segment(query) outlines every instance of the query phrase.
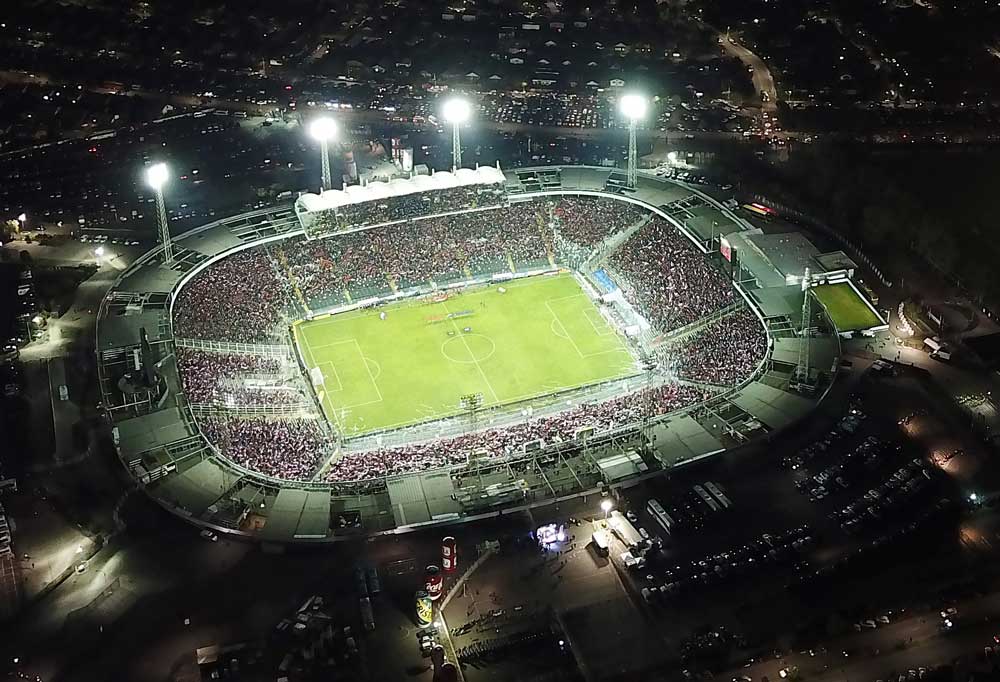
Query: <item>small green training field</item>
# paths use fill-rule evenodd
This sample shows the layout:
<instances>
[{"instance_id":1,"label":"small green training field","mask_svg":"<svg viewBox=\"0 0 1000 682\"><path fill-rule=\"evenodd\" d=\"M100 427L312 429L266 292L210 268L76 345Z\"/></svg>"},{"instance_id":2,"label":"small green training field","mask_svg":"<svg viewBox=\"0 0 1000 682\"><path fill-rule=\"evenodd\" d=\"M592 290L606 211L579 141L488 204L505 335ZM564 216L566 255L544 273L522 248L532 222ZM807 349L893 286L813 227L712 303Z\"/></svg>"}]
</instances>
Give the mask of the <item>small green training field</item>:
<instances>
[{"instance_id":1,"label":"small green training field","mask_svg":"<svg viewBox=\"0 0 1000 682\"><path fill-rule=\"evenodd\" d=\"M846 282L837 284L816 286L810 290L826 309L839 332L866 330L884 324L883 320L878 317L856 291Z\"/></svg>"},{"instance_id":2,"label":"small green training field","mask_svg":"<svg viewBox=\"0 0 1000 682\"><path fill-rule=\"evenodd\" d=\"M636 363L626 345L571 274L538 276L504 283L505 294L496 285L474 288L438 302L427 299L404 301L373 309L345 312L293 325L295 340L327 417L346 437L461 414L463 395L481 394L483 407L513 403L563 390L637 374Z\"/></svg>"}]
</instances>

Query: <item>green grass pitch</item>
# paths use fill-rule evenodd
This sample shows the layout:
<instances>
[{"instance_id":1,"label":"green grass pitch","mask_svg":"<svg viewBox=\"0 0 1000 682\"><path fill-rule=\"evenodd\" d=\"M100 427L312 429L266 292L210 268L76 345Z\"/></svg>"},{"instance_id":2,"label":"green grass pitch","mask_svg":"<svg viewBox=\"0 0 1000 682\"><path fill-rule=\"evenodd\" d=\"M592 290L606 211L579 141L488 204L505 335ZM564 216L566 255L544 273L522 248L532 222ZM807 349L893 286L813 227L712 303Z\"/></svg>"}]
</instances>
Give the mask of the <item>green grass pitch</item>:
<instances>
[{"instance_id":1,"label":"green grass pitch","mask_svg":"<svg viewBox=\"0 0 1000 682\"><path fill-rule=\"evenodd\" d=\"M500 293L497 285L471 289L440 302L410 300L367 310L351 311L293 325L293 334L308 369L319 368L324 382L315 388L328 419L348 436L421 422L462 413L461 396L481 393L484 407L511 403L638 373L630 350L570 273L534 277L503 283L507 293Z\"/></svg>"},{"instance_id":2,"label":"green grass pitch","mask_svg":"<svg viewBox=\"0 0 1000 682\"><path fill-rule=\"evenodd\" d=\"M816 286L811 290L818 300L824 305L833 321L839 331L854 331L867 329L881 325L882 321L870 309L854 290L846 282L837 284Z\"/></svg>"}]
</instances>

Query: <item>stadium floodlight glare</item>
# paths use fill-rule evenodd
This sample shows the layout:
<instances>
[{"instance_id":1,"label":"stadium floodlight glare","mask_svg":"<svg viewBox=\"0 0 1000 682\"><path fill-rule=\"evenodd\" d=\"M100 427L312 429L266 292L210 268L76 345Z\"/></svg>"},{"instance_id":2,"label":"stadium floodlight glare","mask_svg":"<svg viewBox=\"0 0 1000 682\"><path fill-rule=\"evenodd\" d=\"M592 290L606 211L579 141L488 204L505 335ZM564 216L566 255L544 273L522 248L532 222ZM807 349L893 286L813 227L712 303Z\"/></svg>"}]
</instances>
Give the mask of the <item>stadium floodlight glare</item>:
<instances>
[{"instance_id":1,"label":"stadium floodlight glare","mask_svg":"<svg viewBox=\"0 0 1000 682\"><path fill-rule=\"evenodd\" d=\"M453 97L445 101L442 108L442 117L452 125L452 160L453 170L457 169L461 167L461 155L460 126L468 121L471 117L471 106L467 99L457 97Z\"/></svg>"},{"instance_id":2,"label":"stadium floodlight glare","mask_svg":"<svg viewBox=\"0 0 1000 682\"><path fill-rule=\"evenodd\" d=\"M161 162L150 166L146 171L146 180L148 185L155 190L160 191L169 178L169 170L166 164Z\"/></svg>"},{"instance_id":3,"label":"stadium floodlight glare","mask_svg":"<svg viewBox=\"0 0 1000 682\"><path fill-rule=\"evenodd\" d=\"M337 133L337 127L336 123L332 118L324 116L313 120L309 126L309 134L318 141L322 142L326 142L335 138Z\"/></svg>"},{"instance_id":4,"label":"stadium floodlight glare","mask_svg":"<svg viewBox=\"0 0 1000 682\"><path fill-rule=\"evenodd\" d=\"M471 116L471 108L469 102L463 98L454 97L445 101L442 110L443 117L450 123L455 124L461 124L467 122Z\"/></svg>"},{"instance_id":5,"label":"stadium floodlight glare","mask_svg":"<svg viewBox=\"0 0 1000 682\"><path fill-rule=\"evenodd\" d=\"M645 117L647 111L648 105L646 98L641 95L635 94L627 94L622 96L619 102L619 108L622 114L631 121L634 121Z\"/></svg>"},{"instance_id":6,"label":"stadium floodlight glare","mask_svg":"<svg viewBox=\"0 0 1000 682\"><path fill-rule=\"evenodd\" d=\"M163 251L164 266L170 267L173 263L173 253L169 230L169 224L163 194L163 188L170 176L169 169L165 163L159 162L147 168L146 173L147 184L154 190L157 210L157 220Z\"/></svg>"},{"instance_id":7,"label":"stadium floodlight glare","mask_svg":"<svg viewBox=\"0 0 1000 682\"><path fill-rule=\"evenodd\" d=\"M330 165L328 144L337 137L337 126L335 121L331 117L323 116L313 120L309 126L309 134L320 143L321 153L322 187L324 191L332 188L332 175Z\"/></svg>"},{"instance_id":8,"label":"stadium floodlight glare","mask_svg":"<svg viewBox=\"0 0 1000 682\"><path fill-rule=\"evenodd\" d=\"M636 134L638 120L644 118L647 112L648 105L647 100L644 96L636 94L626 94L619 99L619 108L621 112L629 121L629 133L627 179L627 187L635 188L637 181L637 165Z\"/></svg>"}]
</instances>

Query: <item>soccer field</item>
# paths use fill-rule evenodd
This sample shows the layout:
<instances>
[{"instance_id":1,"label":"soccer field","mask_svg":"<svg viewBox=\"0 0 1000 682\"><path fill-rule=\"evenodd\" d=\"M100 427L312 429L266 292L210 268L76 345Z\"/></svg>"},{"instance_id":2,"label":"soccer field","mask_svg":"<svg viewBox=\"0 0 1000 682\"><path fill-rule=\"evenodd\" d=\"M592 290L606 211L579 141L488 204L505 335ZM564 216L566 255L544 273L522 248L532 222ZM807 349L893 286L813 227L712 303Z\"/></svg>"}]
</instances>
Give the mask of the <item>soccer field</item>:
<instances>
[{"instance_id":1,"label":"soccer field","mask_svg":"<svg viewBox=\"0 0 1000 682\"><path fill-rule=\"evenodd\" d=\"M315 388L326 415L347 437L463 413L461 397L470 394L481 394L483 407L512 403L558 391L637 374L636 363L625 344L571 274L553 276L539 276L503 283L507 293L500 293L497 286L476 288L439 302L411 300L367 310L351 311L293 325L294 338L311 376L318 367L323 382Z\"/></svg>"},{"instance_id":2,"label":"soccer field","mask_svg":"<svg viewBox=\"0 0 1000 682\"><path fill-rule=\"evenodd\" d=\"M879 318L847 283L817 286L811 289L815 296L825 307L838 330L842 332L868 329L883 324Z\"/></svg>"}]
</instances>

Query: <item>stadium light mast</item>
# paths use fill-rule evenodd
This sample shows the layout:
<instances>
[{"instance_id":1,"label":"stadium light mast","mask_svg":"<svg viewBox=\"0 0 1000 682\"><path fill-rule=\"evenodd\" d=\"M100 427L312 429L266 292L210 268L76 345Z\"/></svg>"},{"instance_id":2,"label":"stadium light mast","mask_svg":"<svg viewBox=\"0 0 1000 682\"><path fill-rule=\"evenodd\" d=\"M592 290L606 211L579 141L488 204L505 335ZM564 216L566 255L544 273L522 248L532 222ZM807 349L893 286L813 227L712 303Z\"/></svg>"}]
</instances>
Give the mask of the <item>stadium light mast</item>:
<instances>
[{"instance_id":1,"label":"stadium light mast","mask_svg":"<svg viewBox=\"0 0 1000 682\"><path fill-rule=\"evenodd\" d=\"M469 103L466 99L455 97L445 101L442 110L442 114L445 120L449 122L452 126L452 161L453 171L461 167L461 154L460 131L461 125L467 122L471 116L471 107Z\"/></svg>"},{"instance_id":2,"label":"stadium light mast","mask_svg":"<svg viewBox=\"0 0 1000 682\"><path fill-rule=\"evenodd\" d=\"M323 116L312 121L309 127L309 134L320 143L321 153L322 181L322 190L328 190L332 188L332 179L329 155L329 142L337 137L337 127L335 122L332 118Z\"/></svg>"},{"instance_id":3,"label":"stadium light mast","mask_svg":"<svg viewBox=\"0 0 1000 682\"><path fill-rule=\"evenodd\" d=\"M625 94L619 101L620 112L628 119L629 129L628 161L627 172L627 187L634 188L637 182L637 143L636 138L638 121L646 116L648 105L646 98L637 94Z\"/></svg>"},{"instance_id":4,"label":"stadium light mast","mask_svg":"<svg viewBox=\"0 0 1000 682\"><path fill-rule=\"evenodd\" d=\"M169 224L163 194L163 187L169 178L169 170L166 164L161 162L150 166L146 171L146 183L154 190L157 210L157 220L161 242L163 247L164 265L171 267L174 259L171 239L169 231Z\"/></svg>"}]
</instances>

